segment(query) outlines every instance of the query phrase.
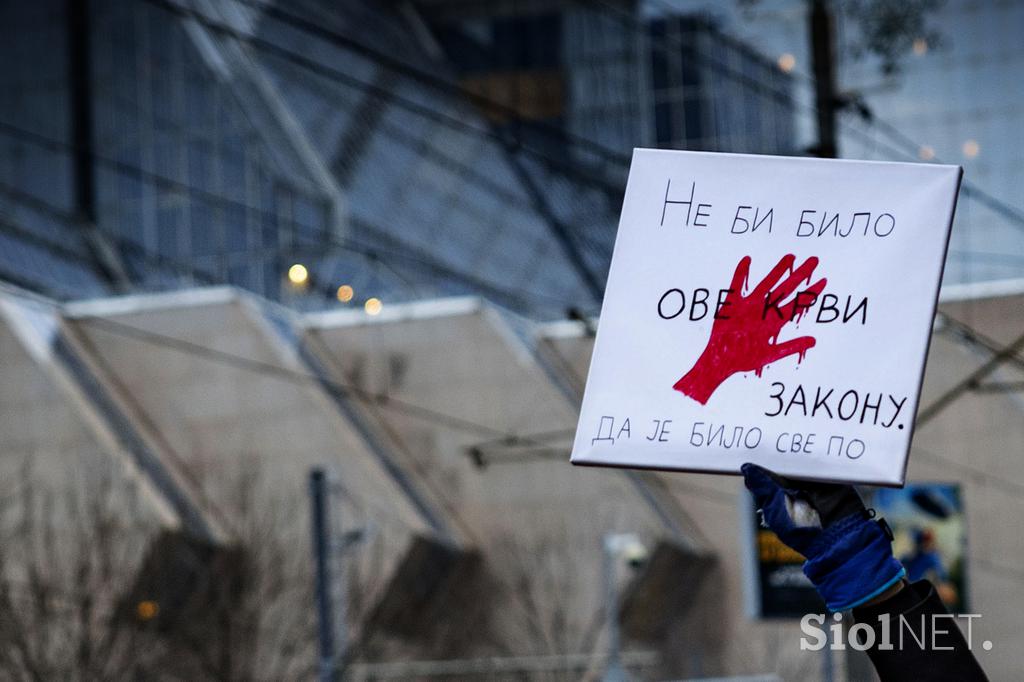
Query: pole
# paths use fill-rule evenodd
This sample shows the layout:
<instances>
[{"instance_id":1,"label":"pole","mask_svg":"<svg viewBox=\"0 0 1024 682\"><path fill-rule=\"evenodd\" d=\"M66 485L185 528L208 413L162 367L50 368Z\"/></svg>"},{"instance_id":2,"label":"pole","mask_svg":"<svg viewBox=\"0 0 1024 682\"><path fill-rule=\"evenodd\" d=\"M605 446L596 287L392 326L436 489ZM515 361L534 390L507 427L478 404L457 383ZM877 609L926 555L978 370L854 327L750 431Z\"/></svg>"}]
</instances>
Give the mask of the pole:
<instances>
[{"instance_id":1,"label":"pole","mask_svg":"<svg viewBox=\"0 0 1024 682\"><path fill-rule=\"evenodd\" d=\"M66 31L71 151L72 187L75 217L84 237L84 243L100 276L118 292L128 291L131 287L131 281L115 249L105 241L98 231L98 217L94 154L94 133L91 46L90 0L67 0L65 5L66 13Z\"/></svg>"},{"instance_id":2,"label":"pole","mask_svg":"<svg viewBox=\"0 0 1024 682\"><path fill-rule=\"evenodd\" d=\"M621 641L617 609L617 593L615 581L615 569L617 553L613 544L613 535L605 535L603 543L603 567L605 594L605 618L608 635L608 658L602 682L626 682L627 678L622 664L620 655Z\"/></svg>"},{"instance_id":3,"label":"pole","mask_svg":"<svg viewBox=\"0 0 1024 682\"><path fill-rule=\"evenodd\" d=\"M834 660L832 650L833 639L831 627L825 627L826 641L826 645L823 650L824 656L822 663L822 678L823 682L833 682L834 678Z\"/></svg>"},{"instance_id":4,"label":"pole","mask_svg":"<svg viewBox=\"0 0 1024 682\"><path fill-rule=\"evenodd\" d=\"M336 658L331 591L332 582L328 506L328 494L326 476L322 469L314 468L310 474L310 486L312 521L312 534L316 581L316 601L318 617L318 637L319 647L318 678L319 682L332 682L336 677Z\"/></svg>"},{"instance_id":5,"label":"pole","mask_svg":"<svg viewBox=\"0 0 1024 682\"><path fill-rule=\"evenodd\" d=\"M93 162L93 120L92 111L90 30L88 0L67 0L68 59L70 92L71 134L73 149L73 186L75 210L80 220L89 224L95 224L97 219L95 182Z\"/></svg>"},{"instance_id":6,"label":"pole","mask_svg":"<svg viewBox=\"0 0 1024 682\"><path fill-rule=\"evenodd\" d=\"M818 135L817 156L824 158L836 158L838 154L838 145L836 135L836 115L838 100L836 94L833 35L833 18L828 6L827 0L811 0L811 8L809 16L809 36L812 49L813 69L815 84L815 104L817 113Z\"/></svg>"},{"instance_id":7,"label":"pole","mask_svg":"<svg viewBox=\"0 0 1024 682\"><path fill-rule=\"evenodd\" d=\"M813 69L815 85L815 103L817 115L818 135L817 156L824 158L836 158L839 152L836 131L836 115L839 103L836 93L834 54L834 20L828 5L828 0L810 0L811 6L809 17L809 36L812 49ZM834 678L834 663L831 644L831 628L826 629L827 642L822 663L822 679L826 682L831 682Z\"/></svg>"}]
</instances>

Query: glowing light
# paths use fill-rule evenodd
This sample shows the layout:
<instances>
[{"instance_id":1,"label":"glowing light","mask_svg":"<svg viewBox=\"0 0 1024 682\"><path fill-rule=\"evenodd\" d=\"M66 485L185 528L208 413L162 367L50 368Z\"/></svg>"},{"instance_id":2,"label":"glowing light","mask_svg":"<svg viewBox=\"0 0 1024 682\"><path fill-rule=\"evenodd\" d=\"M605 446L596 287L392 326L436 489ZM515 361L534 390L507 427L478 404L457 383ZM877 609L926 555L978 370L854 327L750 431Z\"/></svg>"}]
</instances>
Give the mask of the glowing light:
<instances>
[{"instance_id":1,"label":"glowing light","mask_svg":"<svg viewBox=\"0 0 1024 682\"><path fill-rule=\"evenodd\" d=\"M927 53L929 47L926 38L916 38L913 42L912 47L913 53L918 56L922 56Z\"/></svg>"},{"instance_id":2,"label":"glowing light","mask_svg":"<svg viewBox=\"0 0 1024 682\"><path fill-rule=\"evenodd\" d=\"M919 149L919 157L923 160L927 161L932 160L935 156L935 150L930 146L926 145L922 145Z\"/></svg>"},{"instance_id":3,"label":"glowing light","mask_svg":"<svg viewBox=\"0 0 1024 682\"><path fill-rule=\"evenodd\" d=\"M354 291L352 287L346 284L338 287L336 294L337 299L341 302L344 303L351 301L354 296Z\"/></svg>"},{"instance_id":4,"label":"glowing light","mask_svg":"<svg viewBox=\"0 0 1024 682\"><path fill-rule=\"evenodd\" d=\"M147 621L155 617L159 611L159 605L154 601L149 600L139 601L136 607L136 614L140 620Z\"/></svg>"},{"instance_id":5,"label":"glowing light","mask_svg":"<svg viewBox=\"0 0 1024 682\"><path fill-rule=\"evenodd\" d=\"M977 141L973 139L969 139L963 143L962 150L965 157L970 158L976 157L980 151L980 147Z\"/></svg>"},{"instance_id":6,"label":"glowing light","mask_svg":"<svg viewBox=\"0 0 1024 682\"><path fill-rule=\"evenodd\" d=\"M289 281L296 286L303 286L308 282L309 276L308 270L304 265L296 263L289 267L287 274Z\"/></svg>"},{"instance_id":7,"label":"glowing light","mask_svg":"<svg viewBox=\"0 0 1024 682\"><path fill-rule=\"evenodd\" d=\"M785 53L780 55L777 62L779 69L787 73L793 70L796 64L796 57L790 53Z\"/></svg>"},{"instance_id":8,"label":"glowing light","mask_svg":"<svg viewBox=\"0 0 1024 682\"><path fill-rule=\"evenodd\" d=\"M381 312L383 305L379 299L374 297L367 300L364 305L364 309L366 313L372 316L378 315Z\"/></svg>"}]
</instances>

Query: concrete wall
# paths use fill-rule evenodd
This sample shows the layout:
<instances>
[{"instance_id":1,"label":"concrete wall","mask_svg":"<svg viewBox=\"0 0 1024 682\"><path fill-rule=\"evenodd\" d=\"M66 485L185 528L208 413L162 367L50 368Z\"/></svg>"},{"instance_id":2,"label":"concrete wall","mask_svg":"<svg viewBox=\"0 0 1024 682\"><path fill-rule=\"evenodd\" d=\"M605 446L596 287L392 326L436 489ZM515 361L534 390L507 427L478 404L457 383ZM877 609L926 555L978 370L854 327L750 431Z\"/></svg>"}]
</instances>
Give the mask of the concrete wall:
<instances>
[{"instance_id":1,"label":"concrete wall","mask_svg":"<svg viewBox=\"0 0 1024 682\"><path fill-rule=\"evenodd\" d=\"M9 546L27 509L44 510L67 539L82 535L75 500L92 500L102 485L124 533L117 550L131 573L144 563L161 532L189 529L193 513L218 543L263 548L255 559L291 591L262 585L274 597L252 636L266 642L287 628L301 644L290 656L305 665L314 658L307 482L310 467L325 466L339 487L334 510L342 520L337 530L366 530L370 539L337 563L348 575L351 633L363 660L553 654L592 655L586 667L599 671L605 640L601 545L606 533L633 533L649 551L661 547L656 567L614 566L618 593L647 596L642 612L659 632L625 642L630 651L653 650L660 660L656 675L676 677L774 672L786 679L815 679L823 667L822 653L801 652L796 622L754 620L748 611L749 504L739 478L572 468L566 460L593 340L581 322L536 329L472 298L388 307L379 317L346 312L295 317L228 288L77 303L65 309L9 292L0 297L0 433L3 492L14 514L1 517ZM1019 393L966 390L916 430L909 480L958 482L963 487L969 537L969 608L982 616L974 634L995 644L981 659L994 680L1013 676L1016 639L1023 630L1018 601L1024 545L1013 521L1024 513L1024 472L1020 471L1024 402ZM1024 333L1024 297L1005 294L946 302L934 336L922 400L923 410L985 366L999 348ZM979 382L1024 381L1024 363L1011 359ZM30 563L6 563L7 579L24 580ZM23 480L49 493L29 500ZM626 610L627 632L637 633L635 612ZM662 605L648 597L653 586L666 596ZM66 542L70 555L82 545Z\"/></svg>"}]
</instances>

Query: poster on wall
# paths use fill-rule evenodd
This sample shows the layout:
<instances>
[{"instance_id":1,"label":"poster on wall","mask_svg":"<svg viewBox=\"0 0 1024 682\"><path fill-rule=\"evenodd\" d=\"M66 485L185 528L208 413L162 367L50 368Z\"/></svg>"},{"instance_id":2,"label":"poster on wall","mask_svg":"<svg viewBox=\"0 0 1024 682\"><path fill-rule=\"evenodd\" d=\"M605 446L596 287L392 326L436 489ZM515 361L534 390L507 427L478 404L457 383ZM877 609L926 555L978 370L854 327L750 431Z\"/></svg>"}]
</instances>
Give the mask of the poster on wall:
<instances>
[{"instance_id":1,"label":"poster on wall","mask_svg":"<svg viewBox=\"0 0 1024 682\"><path fill-rule=\"evenodd\" d=\"M927 579L935 585L937 592L951 614L968 612L968 586L965 572L966 552L968 544L961 489L957 483L911 483L900 489L876 489L866 502L877 510L878 515L886 519L893 531L893 553L905 566L909 581Z\"/></svg>"},{"instance_id":2,"label":"poster on wall","mask_svg":"<svg viewBox=\"0 0 1024 682\"><path fill-rule=\"evenodd\" d=\"M960 485L948 483L909 483L902 489L882 488L860 491L867 506L875 509L878 516L885 518L894 534L893 548L895 556L905 565L909 581L930 580L951 614L968 612L968 585L965 572L967 541L962 495ZM753 541L749 551L753 557L753 597L754 615L763 618L799 618L808 613L826 613L824 604L802 570L804 557L782 543L772 531L763 525L756 511L749 509Z\"/></svg>"},{"instance_id":3,"label":"poster on wall","mask_svg":"<svg viewBox=\"0 0 1024 682\"><path fill-rule=\"evenodd\" d=\"M961 170L958 166L853 161L637 149L634 154L571 460L575 464L734 473L749 460L789 477L893 485L902 485Z\"/></svg>"},{"instance_id":4,"label":"poster on wall","mask_svg":"<svg viewBox=\"0 0 1024 682\"><path fill-rule=\"evenodd\" d=\"M754 545L750 550L753 554L755 571L753 588L756 594L754 599L755 615L762 618L800 618L809 613L826 613L826 607L813 585L803 572L802 567L806 557L787 546L769 529L761 522L759 513L754 512L751 519L754 529Z\"/></svg>"}]
</instances>

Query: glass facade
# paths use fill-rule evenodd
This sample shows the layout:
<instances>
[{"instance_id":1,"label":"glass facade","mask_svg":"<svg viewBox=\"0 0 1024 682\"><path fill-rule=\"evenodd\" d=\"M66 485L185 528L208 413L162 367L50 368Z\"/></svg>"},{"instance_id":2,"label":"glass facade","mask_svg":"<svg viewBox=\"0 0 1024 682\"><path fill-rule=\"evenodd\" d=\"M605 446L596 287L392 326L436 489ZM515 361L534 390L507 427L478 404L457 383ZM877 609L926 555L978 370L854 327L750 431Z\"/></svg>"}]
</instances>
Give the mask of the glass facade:
<instances>
[{"instance_id":1,"label":"glass facade","mask_svg":"<svg viewBox=\"0 0 1024 682\"><path fill-rule=\"evenodd\" d=\"M796 153L791 78L748 46L725 35L709 20L700 16L672 16L653 19L649 22L651 87L654 109L654 138L658 146L670 148L787 155Z\"/></svg>"},{"instance_id":2,"label":"glass facade","mask_svg":"<svg viewBox=\"0 0 1024 682\"><path fill-rule=\"evenodd\" d=\"M840 74L845 87L870 93L866 99L879 120L894 127L908 142L892 150L894 140L879 124L846 116L845 154L875 158L893 158L963 164L966 181L987 196L969 190L960 197L944 280L951 283L1024 277L1024 197L1020 189L1024 183L1024 91L1017 85L1024 62L1020 39L1024 26L1024 2L1008 1L947 0L929 16L929 23L942 39L939 45L920 44L901 60L901 73L887 81L879 76L877 62L845 58ZM986 199L997 198L998 206Z\"/></svg>"},{"instance_id":3,"label":"glass facade","mask_svg":"<svg viewBox=\"0 0 1024 682\"><path fill-rule=\"evenodd\" d=\"M6 95L0 105L0 240L0 273L9 281L62 299L227 282L300 308L338 307L337 287L351 286L353 306L373 296L387 302L466 293L481 294L506 307L541 318L561 317L571 308L595 313L610 257L630 150L640 145L713 150L790 152L792 122L784 107L765 106L789 88L786 80L757 55L704 20L686 16L646 20L632 3L494 11L490 2L440 12L444 3L393 9L371 2L331 3L308 0L277 7L239 0L195 8L156 1L89 0L85 25L70 23L65 2L7 4L0 12L10 40L0 41L8 68L0 77ZM74 190L84 138L69 105L85 86L93 122L87 129L95 221L88 219ZM75 30L88 37L89 77L83 85L68 68ZM294 287L285 277L291 263L304 263L310 278ZM771 84L771 90L751 88L749 80Z\"/></svg>"}]
</instances>

